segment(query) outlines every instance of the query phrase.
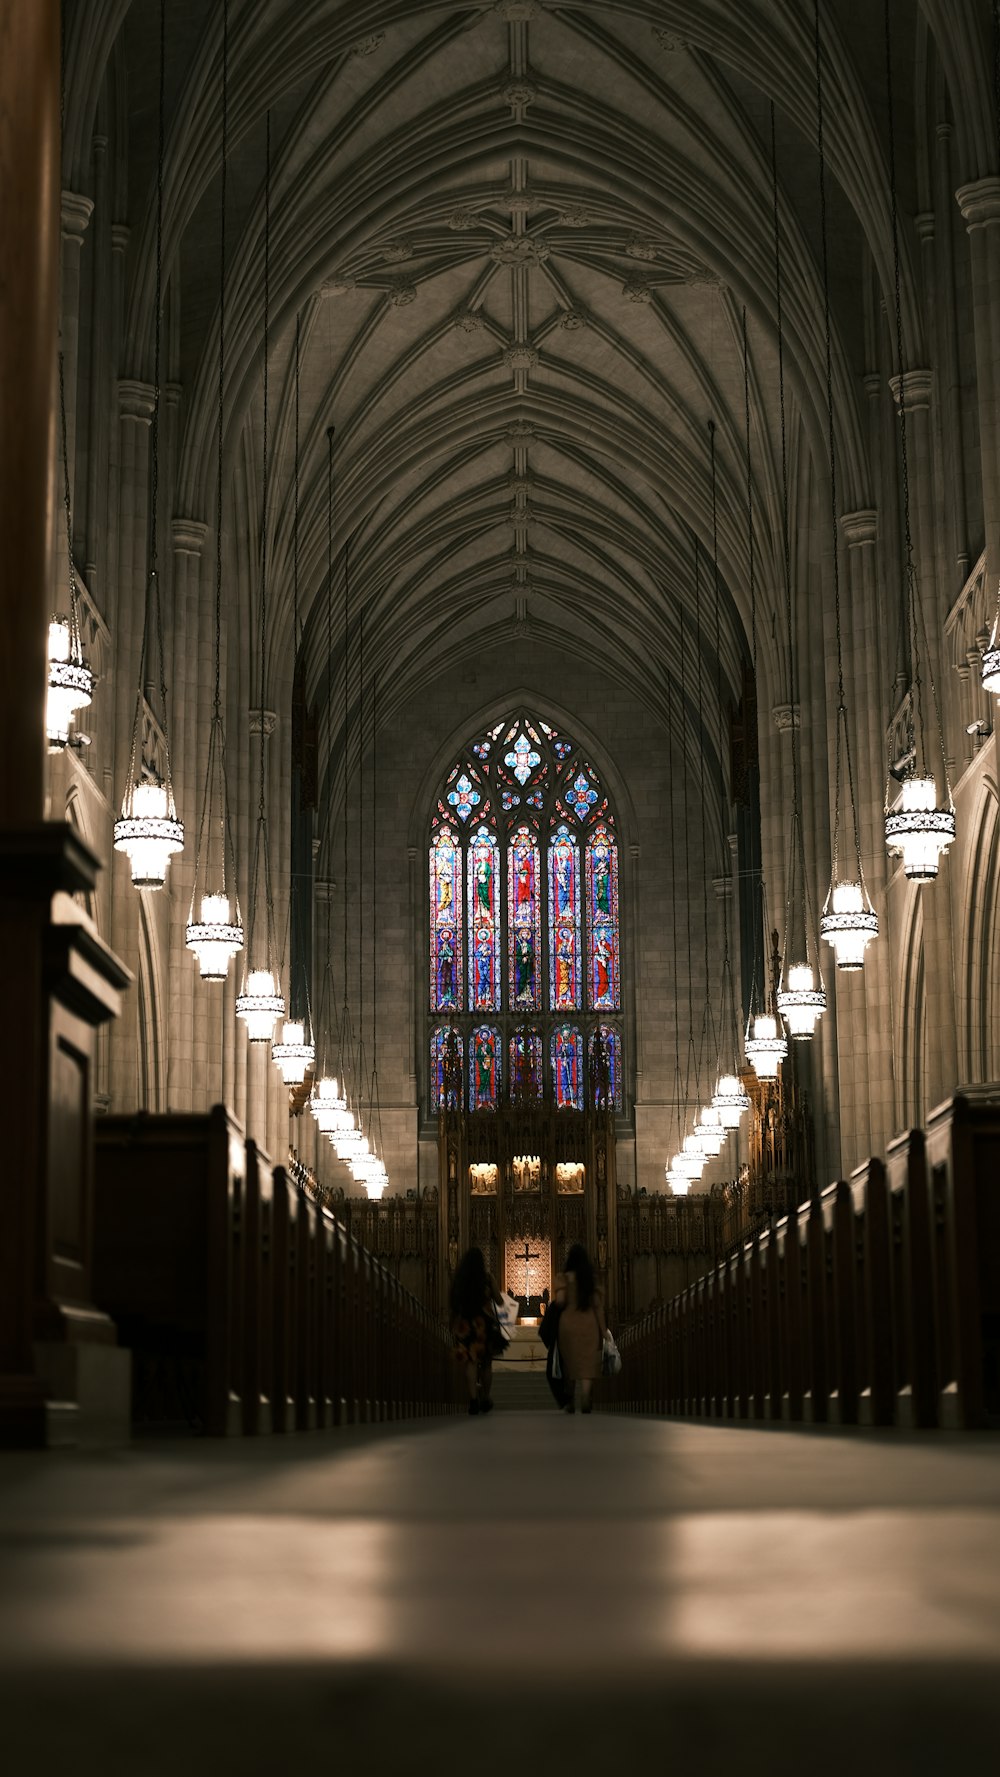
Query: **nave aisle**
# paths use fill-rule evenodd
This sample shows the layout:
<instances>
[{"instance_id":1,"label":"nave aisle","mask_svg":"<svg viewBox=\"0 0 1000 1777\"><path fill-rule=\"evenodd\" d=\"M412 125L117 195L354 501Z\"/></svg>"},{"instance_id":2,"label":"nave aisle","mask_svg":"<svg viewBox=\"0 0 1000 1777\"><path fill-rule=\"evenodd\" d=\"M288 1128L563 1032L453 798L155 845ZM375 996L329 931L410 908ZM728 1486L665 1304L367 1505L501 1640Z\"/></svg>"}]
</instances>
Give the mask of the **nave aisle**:
<instances>
[{"instance_id":1,"label":"nave aisle","mask_svg":"<svg viewBox=\"0 0 1000 1777\"><path fill-rule=\"evenodd\" d=\"M509 1770L663 1771L696 1760L699 1772L784 1773L970 1773L995 1769L988 1748L1000 1725L1000 1443L995 1438L848 1434L498 1411L489 1418L346 1430L328 1438L137 1446L111 1455L7 1456L0 1467L0 1713L8 1771L136 1774L291 1771L303 1755L353 1774Z\"/></svg>"}]
</instances>

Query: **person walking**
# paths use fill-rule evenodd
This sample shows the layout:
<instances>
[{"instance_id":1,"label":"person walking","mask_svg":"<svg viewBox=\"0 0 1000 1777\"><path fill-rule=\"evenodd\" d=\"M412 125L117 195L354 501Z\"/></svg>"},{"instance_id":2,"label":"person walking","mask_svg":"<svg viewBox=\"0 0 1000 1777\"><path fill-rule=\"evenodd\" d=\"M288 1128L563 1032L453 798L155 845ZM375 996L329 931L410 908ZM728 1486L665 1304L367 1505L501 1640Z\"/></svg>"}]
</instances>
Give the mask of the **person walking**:
<instances>
[{"instance_id":1,"label":"person walking","mask_svg":"<svg viewBox=\"0 0 1000 1777\"><path fill-rule=\"evenodd\" d=\"M565 1412L574 1413L576 1383L580 1385L582 1413L592 1411L592 1383L602 1375L602 1346L608 1329L603 1296L595 1281L593 1266L584 1247L578 1243L571 1247L566 1259L565 1270L557 1276L553 1301L560 1309L557 1340L566 1402Z\"/></svg>"},{"instance_id":2,"label":"person walking","mask_svg":"<svg viewBox=\"0 0 1000 1777\"><path fill-rule=\"evenodd\" d=\"M463 1366L469 1397L468 1413L472 1416L491 1412L492 1361L505 1348L505 1341L496 1313L496 1306L503 1298L486 1266L483 1254L479 1246L471 1246L459 1261L452 1283L449 1300L455 1357Z\"/></svg>"}]
</instances>

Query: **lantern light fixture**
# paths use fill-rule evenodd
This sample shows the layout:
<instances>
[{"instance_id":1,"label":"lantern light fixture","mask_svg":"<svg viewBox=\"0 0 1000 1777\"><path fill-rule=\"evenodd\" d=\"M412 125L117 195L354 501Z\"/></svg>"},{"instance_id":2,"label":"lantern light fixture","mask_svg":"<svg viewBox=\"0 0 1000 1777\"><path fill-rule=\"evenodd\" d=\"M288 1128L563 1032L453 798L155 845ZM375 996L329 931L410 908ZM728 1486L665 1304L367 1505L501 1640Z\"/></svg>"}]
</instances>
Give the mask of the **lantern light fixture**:
<instances>
[{"instance_id":1,"label":"lantern light fixture","mask_svg":"<svg viewBox=\"0 0 1000 1777\"><path fill-rule=\"evenodd\" d=\"M285 1005L275 974L271 969L251 969L247 975L245 988L236 998L236 1014L246 1023L249 1040L253 1042L270 1042L276 1021L284 1016Z\"/></svg>"},{"instance_id":2,"label":"lantern light fixture","mask_svg":"<svg viewBox=\"0 0 1000 1777\"><path fill-rule=\"evenodd\" d=\"M751 1102L738 1077L732 1074L726 1074L719 1077L713 1096L712 1106L718 1113L722 1124L728 1131L739 1127L742 1117L751 1107Z\"/></svg>"},{"instance_id":3,"label":"lantern light fixture","mask_svg":"<svg viewBox=\"0 0 1000 1777\"><path fill-rule=\"evenodd\" d=\"M189 923L186 928L186 945L198 959L201 979L212 981L226 980L230 960L243 946L243 930L238 918L234 923L228 894L202 894L199 921Z\"/></svg>"},{"instance_id":4,"label":"lantern light fixture","mask_svg":"<svg viewBox=\"0 0 1000 1777\"><path fill-rule=\"evenodd\" d=\"M903 780L899 798L894 808L885 814L886 848L902 857L905 876L919 883L937 877L940 858L956 838L956 814L949 795L947 804L938 807L935 777L914 775Z\"/></svg>"},{"instance_id":5,"label":"lantern light fixture","mask_svg":"<svg viewBox=\"0 0 1000 1777\"><path fill-rule=\"evenodd\" d=\"M820 936L832 945L838 970L855 971L862 969L866 945L878 935L878 919L870 905L862 881L832 881L828 902L820 920Z\"/></svg>"},{"instance_id":6,"label":"lantern light fixture","mask_svg":"<svg viewBox=\"0 0 1000 1777\"><path fill-rule=\"evenodd\" d=\"M49 752L58 752L69 744L71 727L76 711L91 705L95 676L83 660L79 644L78 625L61 615L52 615L48 630L48 667L46 709L46 733Z\"/></svg>"},{"instance_id":7,"label":"lantern light fixture","mask_svg":"<svg viewBox=\"0 0 1000 1777\"><path fill-rule=\"evenodd\" d=\"M120 817L114 827L114 849L129 855L132 881L137 888L156 890L164 886L169 858L183 848L184 828L178 819L170 784L157 781L134 781L130 778Z\"/></svg>"},{"instance_id":8,"label":"lantern light fixture","mask_svg":"<svg viewBox=\"0 0 1000 1777\"><path fill-rule=\"evenodd\" d=\"M298 1085L303 1083L315 1060L315 1046L306 1040L304 1021L284 1019L281 1043L272 1044L272 1059L277 1063L286 1085Z\"/></svg>"},{"instance_id":9,"label":"lantern light fixture","mask_svg":"<svg viewBox=\"0 0 1000 1777\"><path fill-rule=\"evenodd\" d=\"M821 982L817 987L812 966L808 963L792 964L788 971L788 983L786 987L779 986L776 995L778 1007L792 1039L805 1042L813 1037L816 1023L826 1009L826 994Z\"/></svg>"},{"instance_id":10,"label":"lantern light fixture","mask_svg":"<svg viewBox=\"0 0 1000 1777\"><path fill-rule=\"evenodd\" d=\"M310 1098L309 1107L321 1133L330 1133L336 1128L342 1127L344 1117L348 1115L346 1101L335 1077L324 1075L314 1082Z\"/></svg>"},{"instance_id":11,"label":"lantern light fixture","mask_svg":"<svg viewBox=\"0 0 1000 1777\"><path fill-rule=\"evenodd\" d=\"M753 1036L747 1035L744 1046L747 1059L759 1080L768 1081L777 1079L780 1064L788 1054L787 1040L779 1032L777 1019L769 1014L758 1014L753 1020Z\"/></svg>"},{"instance_id":12,"label":"lantern light fixture","mask_svg":"<svg viewBox=\"0 0 1000 1777\"><path fill-rule=\"evenodd\" d=\"M720 1112L714 1104L708 1104L701 1109L694 1131L695 1137L707 1159L716 1158L721 1154L728 1135L728 1128L723 1124Z\"/></svg>"}]
</instances>

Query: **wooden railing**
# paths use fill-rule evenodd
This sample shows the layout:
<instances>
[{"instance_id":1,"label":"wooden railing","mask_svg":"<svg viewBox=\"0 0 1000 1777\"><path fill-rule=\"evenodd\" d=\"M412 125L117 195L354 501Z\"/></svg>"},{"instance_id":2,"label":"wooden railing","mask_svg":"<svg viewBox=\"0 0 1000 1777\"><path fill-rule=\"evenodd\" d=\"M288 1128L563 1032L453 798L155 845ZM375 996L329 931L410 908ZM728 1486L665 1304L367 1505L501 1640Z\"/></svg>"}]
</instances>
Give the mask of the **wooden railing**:
<instances>
[{"instance_id":1,"label":"wooden railing","mask_svg":"<svg viewBox=\"0 0 1000 1777\"><path fill-rule=\"evenodd\" d=\"M111 1315L133 1356L133 1424L136 1429L184 1427L212 1435L287 1433L455 1411L457 1391L448 1331L336 1218L248 1139L222 1106L205 1116L107 1117L97 1124L94 1249L95 1299Z\"/></svg>"},{"instance_id":2,"label":"wooden railing","mask_svg":"<svg viewBox=\"0 0 1000 1777\"><path fill-rule=\"evenodd\" d=\"M721 1418L972 1428L1000 1424L1000 1086L967 1088L934 1112L926 1132L912 1131L891 1143L886 1162L872 1159L760 1235L676 1297L621 1331L622 1374L602 1391L607 1410Z\"/></svg>"}]
</instances>

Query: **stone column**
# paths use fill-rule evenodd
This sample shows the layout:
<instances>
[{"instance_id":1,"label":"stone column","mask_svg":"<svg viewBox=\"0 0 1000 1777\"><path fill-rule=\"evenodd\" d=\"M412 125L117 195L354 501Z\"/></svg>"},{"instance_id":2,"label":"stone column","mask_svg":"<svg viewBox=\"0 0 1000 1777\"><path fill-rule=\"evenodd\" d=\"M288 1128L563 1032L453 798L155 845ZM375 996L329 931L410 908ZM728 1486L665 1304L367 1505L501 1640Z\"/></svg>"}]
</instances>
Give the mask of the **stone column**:
<instances>
[{"instance_id":1,"label":"stone column","mask_svg":"<svg viewBox=\"0 0 1000 1777\"><path fill-rule=\"evenodd\" d=\"M984 528L988 583L994 585L1000 570L1000 176L992 175L960 188L956 196L970 239L973 315L974 319Z\"/></svg>"},{"instance_id":2,"label":"stone column","mask_svg":"<svg viewBox=\"0 0 1000 1777\"><path fill-rule=\"evenodd\" d=\"M933 673L941 722L945 720L946 687L944 682L942 636L946 609L938 591L935 574L934 495L930 404L933 378L928 370L909 370L904 374L909 474L909 500L917 579L917 595L923 615L923 631L919 635L922 723L925 738L927 768L934 771L940 799L944 792L940 738L930 680ZM923 1112L925 1116L956 1087L958 1067L951 869L946 855L937 879L920 890L923 898L927 1078L923 1081ZM894 376L889 383L898 408L900 379ZM948 760L949 773L953 771L955 761Z\"/></svg>"},{"instance_id":3,"label":"stone column","mask_svg":"<svg viewBox=\"0 0 1000 1777\"><path fill-rule=\"evenodd\" d=\"M66 397L67 443L70 482L76 506L75 471L75 451L77 420L77 396L79 348L81 264L84 236L94 209L93 200L85 195L63 190L61 207L61 283L60 336Z\"/></svg>"},{"instance_id":4,"label":"stone column","mask_svg":"<svg viewBox=\"0 0 1000 1777\"><path fill-rule=\"evenodd\" d=\"M846 542L843 652L862 865L867 889L880 921L879 935L867 948L861 974L840 974L837 1011L843 1171L848 1173L871 1153L881 1156L895 1131L894 1042L884 1040L892 1028L890 957L886 888L888 869L884 838L885 737L883 719L885 680L878 635L877 512L871 508L841 515L841 526ZM845 781L841 853L843 871L847 875L855 844Z\"/></svg>"}]
</instances>

